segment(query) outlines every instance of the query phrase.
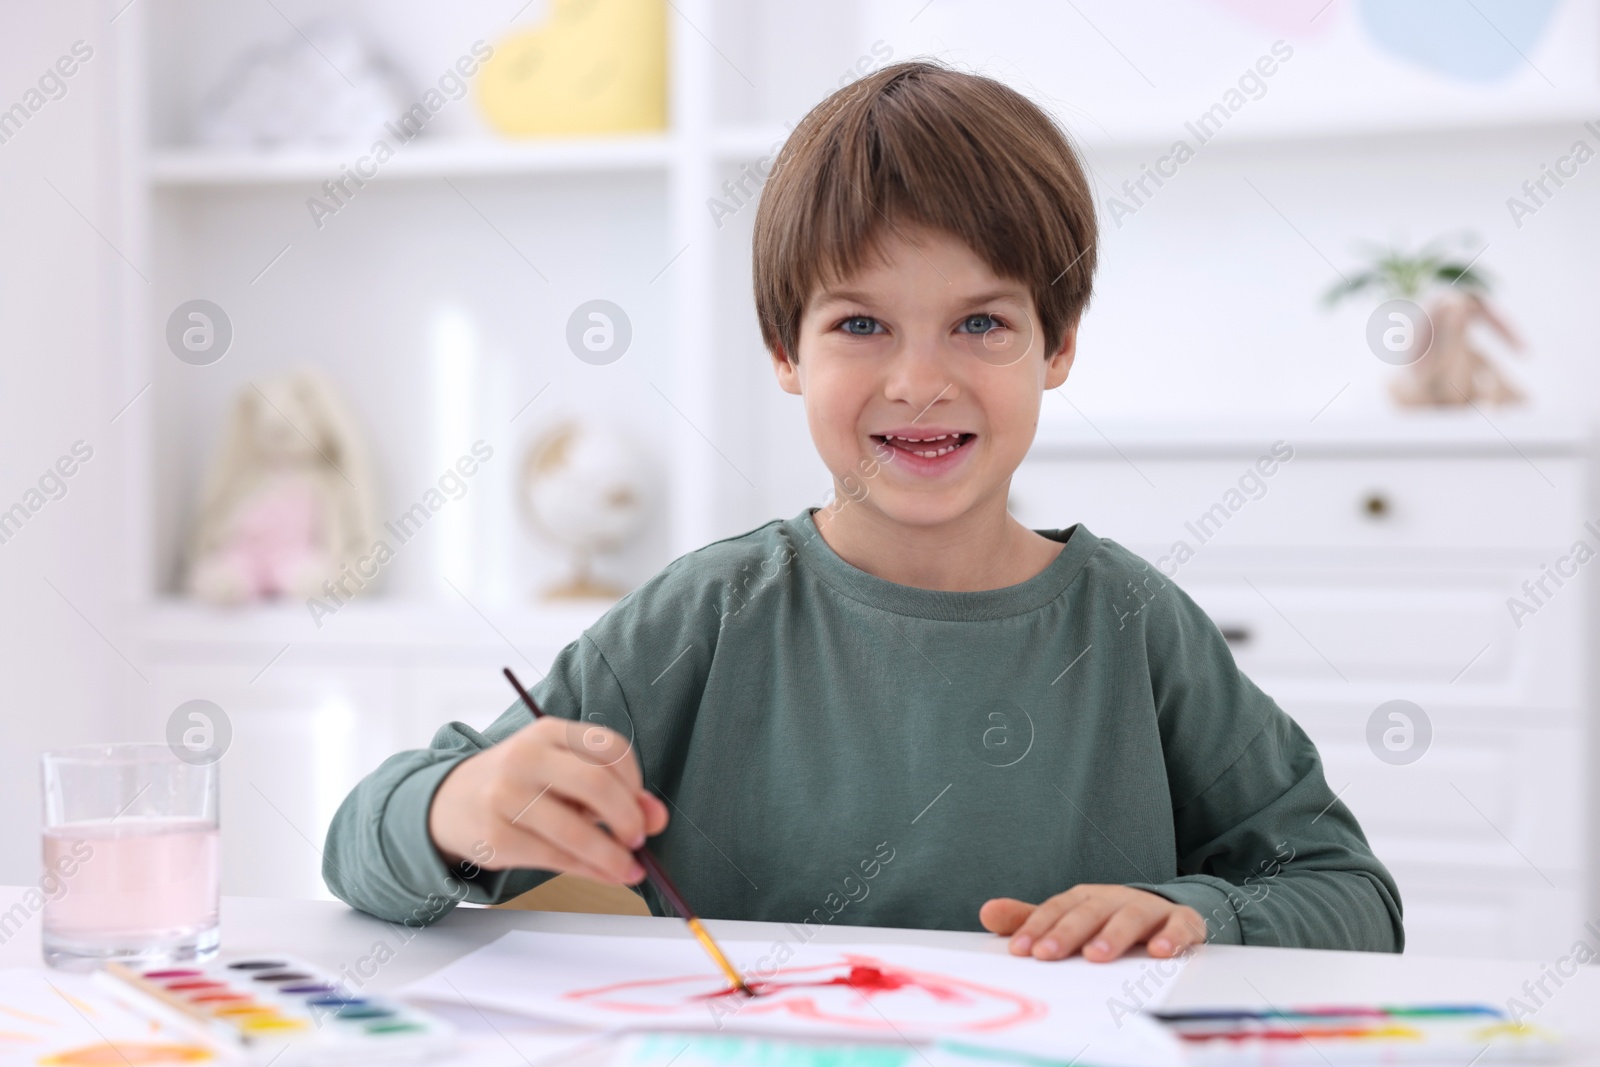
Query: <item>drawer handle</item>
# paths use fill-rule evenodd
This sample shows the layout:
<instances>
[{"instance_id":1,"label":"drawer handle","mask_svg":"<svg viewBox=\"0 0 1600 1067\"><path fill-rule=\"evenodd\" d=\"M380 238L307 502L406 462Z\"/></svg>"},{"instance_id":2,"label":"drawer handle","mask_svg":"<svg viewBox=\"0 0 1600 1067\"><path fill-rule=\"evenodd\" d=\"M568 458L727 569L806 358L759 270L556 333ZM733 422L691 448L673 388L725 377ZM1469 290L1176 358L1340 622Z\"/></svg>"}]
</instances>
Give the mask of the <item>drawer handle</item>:
<instances>
[{"instance_id":1,"label":"drawer handle","mask_svg":"<svg viewBox=\"0 0 1600 1067\"><path fill-rule=\"evenodd\" d=\"M1368 518L1377 521L1385 519L1391 514L1392 508L1388 495L1380 491L1374 491L1367 494L1362 501L1361 509Z\"/></svg>"},{"instance_id":2,"label":"drawer handle","mask_svg":"<svg viewBox=\"0 0 1600 1067\"><path fill-rule=\"evenodd\" d=\"M1221 625L1219 629L1226 643L1231 646L1248 644L1251 639L1251 632L1248 627L1240 625Z\"/></svg>"}]
</instances>

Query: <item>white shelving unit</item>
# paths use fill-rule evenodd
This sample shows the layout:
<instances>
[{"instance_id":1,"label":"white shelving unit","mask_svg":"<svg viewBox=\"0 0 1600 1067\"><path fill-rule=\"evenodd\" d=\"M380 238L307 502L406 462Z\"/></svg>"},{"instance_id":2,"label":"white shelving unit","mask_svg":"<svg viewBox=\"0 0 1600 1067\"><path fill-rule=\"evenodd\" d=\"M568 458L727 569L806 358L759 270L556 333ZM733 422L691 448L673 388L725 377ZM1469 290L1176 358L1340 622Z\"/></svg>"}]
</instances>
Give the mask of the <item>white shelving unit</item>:
<instances>
[{"instance_id":1,"label":"white shelving unit","mask_svg":"<svg viewBox=\"0 0 1600 1067\"><path fill-rule=\"evenodd\" d=\"M663 346L654 355L677 386L656 427L672 439L667 473L673 485L663 502L672 526L655 555L669 558L723 533L714 508L704 506L705 486L718 480L713 400L715 345L674 343L713 303L714 250L705 244L706 197L715 193L714 175L728 137L713 133L711 81L717 56L702 31L713 24L715 4L695 2L678 5L671 41L671 131L656 134L514 142L482 134L424 137L385 164L374 187L435 185L430 194L446 202L454 195L438 180L489 181L535 201L549 214L560 214L562 198L586 183L616 179L646 185L663 232L659 248L616 249L626 259L666 251L650 265L649 283L661 282L671 314L656 325ZM143 132L153 128L146 114L153 94L169 101L183 93L170 88L152 94L151 83L163 76L162 43L151 39L156 23L165 28L194 12L192 4L157 4L155 13L129 10L125 34L144 41L144 53L128 56L123 129L130 131L122 162L135 181L127 220L134 260L166 260L180 267L209 267L204 242L183 231L184 213L196 202L221 213L258 213L265 199L309 195L357 151L329 150L262 153L219 152L177 144L150 144ZM129 316L124 371L127 382L146 382L170 361L158 338L147 344L166 309L157 298ZM135 546L135 600L171 588L175 531L153 531L153 553ZM153 528L147 494L134 493L134 526ZM171 428L144 414L146 436L158 443ZM187 481L178 487L180 495L194 489ZM733 142L746 139L734 128Z\"/></svg>"},{"instance_id":2,"label":"white shelving unit","mask_svg":"<svg viewBox=\"0 0 1600 1067\"><path fill-rule=\"evenodd\" d=\"M557 385L534 412L558 403L563 415L610 417L643 437L663 484L652 529L614 566L617 585L635 585L675 556L797 508L826 491L826 475L810 453L798 404L770 394L754 406L737 402L751 379L771 381L747 298L749 206L720 227L707 207L725 178L780 146L800 101L825 95L832 69L852 62L853 7L838 0L806 15L715 0L675 3L669 19L669 128L658 133L517 141L491 135L462 100L430 132L399 149L349 207L313 229L303 203L361 149L249 153L198 148L187 139L199 101L235 57L325 16L314 3L290 2L270 18L244 5L160 0L118 13L124 219L120 244L149 280L126 287L121 318L120 398L141 397L124 413L142 447L126 497L128 626L137 635L154 605L170 627L185 611L173 598L196 491L230 396L256 375L302 360L332 372L373 434L381 518L414 491L430 458L409 430L426 417L427 353L417 343L428 324L414 311L442 290L479 320L482 362L498 362L501 378L478 382L484 424L514 412L549 383ZM540 616L528 592L561 565L550 549L526 543L505 501L534 417L512 425L485 522L500 521L497 545L485 545L477 594L515 618ZM344 19L419 69L504 31L503 12L479 2L451 14L357 2L342 12ZM634 315L634 350L610 368L580 366L560 344L565 311L593 295L615 299ZM164 348L162 326L173 305L198 295L218 301L235 319L235 348L212 368L181 367ZM384 274L407 257L424 260L447 248L452 267L393 295L345 306L327 295L345 277ZM373 600L402 611L452 600L417 564L400 563ZM575 227L591 216L615 222L592 242ZM799 446L773 469L774 433ZM515 304L530 297L540 305L538 317L518 316ZM739 447L758 429L770 436L764 450ZM836 33L818 34L812 19L830 16ZM533 246L555 231L551 259ZM207 613L195 612L195 632L210 630ZM742 72L760 69L759 87Z\"/></svg>"},{"instance_id":3,"label":"white shelving unit","mask_svg":"<svg viewBox=\"0 0 1600 1067\"><path fill-rule=\"evenodd\" d=\"M383 180L473 176L533 176L553 174L622 172L633 171L665 174L672 162L674 145L667 136L643 135L541 142L525 144L471 141L463 138L440 139L411 146L382 169ZM316 182L339 172L340 166L364 150L363 145L345 151L285 152L271 154L231 153L190 149L173 149L151 152L148 162L148 181L158 187L191 187Z\"/></svg>"},{"instance_id":4,"label":"white shelving unit","mask_svg":"<svg viewBox=\"0 0 1600 1067\"><path fill-rule=\"evenodd\" d=\"M462 100L450 122L404 146L341 212L313 227L303 202L361 151L222 152L192 146L185 133L199 99L231 58L322 15L312 3L281 3L281 19L240 6L154 0L118 14L118 160L123 201L118 245L140 269L121 294L117 402L137 444L124 501L123 635L148 684L128 711L132 733L159 733L177 703L204 697L229 713L236 737L226 761L226 890L271 895L323 895L316 848L339 797L387 753L426 742L434 727L455 718L483 726L509 703L497 667L508 662L534 677L608 605L539 603L532 590L553 580L563 560L524 538L510 499L523 449L542 424L567 416L604 418L627 427L648 451L662 483L651 528L606 576L627 589L685 551L758 524L786 490L756 491L754 460L739 450L727 364L737 350L751 372L766 373L746 308L731 314L722 296L746 268L747 247L715 227L706 203L734 164L766 154L784 130L751 99L734 105L717 69L728 62L711 43L728 2L678 0L669 23L669 130L631 135L509 142L487 133ZM454 591L438 579L438 554L428 546L397 558L378 587L317 627L297 603L228 612L191 603L175 592L197 491L231 397L254 377L301 361L321 365L344 391L373 442L380 521L406 507L439 467L438 449L426 442L431 414L430 315L440 309L463 314L475 326L477 423L496 451L494 474L470 490L474 582ZM503 13L481 4L452 12L353 4L342 15L421 68L505 30ZM618 363L591 368L564 350L564 322L572 307L596 296L619 302L634 322L634 344ZM217 301L234 321L235 344L209 367L183 365L164 348L163 325L173 306L196 296ZM809 487L776 508L790 515L827 484L813 474Z\"/></svg>"}]
</instances>

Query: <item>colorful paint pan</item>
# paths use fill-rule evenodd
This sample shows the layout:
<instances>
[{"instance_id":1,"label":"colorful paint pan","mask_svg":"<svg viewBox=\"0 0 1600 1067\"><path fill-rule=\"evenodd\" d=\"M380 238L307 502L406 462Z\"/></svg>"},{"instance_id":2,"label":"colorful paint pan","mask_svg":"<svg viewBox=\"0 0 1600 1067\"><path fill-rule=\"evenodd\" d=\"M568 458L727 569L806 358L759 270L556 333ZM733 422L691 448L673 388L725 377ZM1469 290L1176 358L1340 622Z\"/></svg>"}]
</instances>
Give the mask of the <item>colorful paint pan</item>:
<instances>
[{"instance_id":1,"label":"colorful paint pan","mask_svg":"<svg viewBox=\"0 0 1600 1067\"><path fill-rule=\"evenodd\" d=\"M379 1063L399 1059L424 1060L448 1053L454 1047L454 1029L449 1023L423 1011L362 991L355 991L337 977L303 961L282 956L236 958L180 968L165 968L120 975L142 995L153 996L195 1018L209 1019L243 1045L276 1051L275 1046L293 1043L305 1063Z\"/></svg>"},{"instance_id":2,"label":"colorful paint pan","mask_svg":"<svg viewBox=\"0 0 1600 1067\"><path fill-rule=\"evenodd\" d=\"M1326 1067L1334 1063L1400 1063L1405 1062L1466 1063L1487 1060L1537 1061L1559 1058L1561 1040L1543 1028L1512 1021L1493 1006L1459 1005L1367 1006L1280 1008L1274 1009L1159 1011L1153 1013L1182 1041L1188 1067Z\"/></svg>"},{"instance_id":3,"label":"colorful paint pan","mask_svg":"<svg viewBox=\"0 0 1600 1067\"><path fill-rule=\"evenodd\" d=\"M361 1006L348 1006L337 1009L335 1013L341 1020L370 1019L389 1018L397 1014L391 1009L370 1005Z\"/></svg>"}]
</instances>

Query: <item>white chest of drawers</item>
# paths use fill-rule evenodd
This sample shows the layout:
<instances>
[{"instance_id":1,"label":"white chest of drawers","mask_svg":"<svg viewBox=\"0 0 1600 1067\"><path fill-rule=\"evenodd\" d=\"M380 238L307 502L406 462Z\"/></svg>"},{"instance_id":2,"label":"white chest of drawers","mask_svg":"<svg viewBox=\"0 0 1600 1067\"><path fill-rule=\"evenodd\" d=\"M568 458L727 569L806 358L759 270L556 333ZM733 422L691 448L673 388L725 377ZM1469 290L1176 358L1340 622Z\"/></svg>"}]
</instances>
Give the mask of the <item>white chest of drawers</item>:
<instances>
[{"instance_id":1,"label":"white chest of drawers","mask_svg":"<svg viewBox=\"0 0 1600 1067\"><path fill-rule=\"evenodd\" d=\"M1319 746L1330 785L1352 809L1403 893L1409 952L1546 959L1565 953L1595 914L1591 705L1589 693L1591 571L1600 571L1600 520L1592 501L1589 438L1578 430L1468 410L1362 425L1237 426L1224 431L1102 424L1046 428L1012 483L1012 510L1029 527L1084 525L1140 554L1176 580L1222 628L1242 669L1301 723ZM1370 741L1369 724L1380 706L1400 699L1422 710L1396 721L1385 710Z\"/></svg>"}]
</instances>

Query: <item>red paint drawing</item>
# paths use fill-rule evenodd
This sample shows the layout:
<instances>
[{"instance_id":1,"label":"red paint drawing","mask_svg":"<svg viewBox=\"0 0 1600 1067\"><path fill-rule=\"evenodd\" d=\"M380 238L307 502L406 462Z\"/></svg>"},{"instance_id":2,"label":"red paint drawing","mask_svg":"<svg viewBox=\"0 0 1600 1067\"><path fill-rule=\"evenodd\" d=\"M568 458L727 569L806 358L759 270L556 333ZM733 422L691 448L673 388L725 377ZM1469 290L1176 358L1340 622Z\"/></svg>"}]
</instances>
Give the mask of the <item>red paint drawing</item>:
<instances>
[{"instance_id":1,"label":"red paint drawing","mask_svg":"<svg viewBox=\"0 0 1600 1067\"><path fill-rule=\"evenodd\" d=\"M629 981L566 993L564 999L624 1015L657 1017L704 1016L709 1001L725 1000L740 1017L783 1016L869 1030L936 1029L945 1032L996 1032L1047 1016L1047 1005L1015 992L944 975L893 966L870 956L848 954L828 964L783 969L771 980L751 982L757 997L748 1000L717 978L705 975Z\"/></svg>"}]
</instances>

